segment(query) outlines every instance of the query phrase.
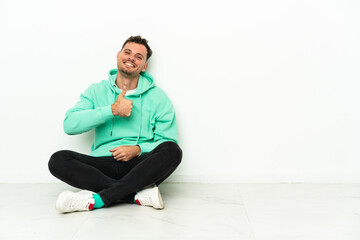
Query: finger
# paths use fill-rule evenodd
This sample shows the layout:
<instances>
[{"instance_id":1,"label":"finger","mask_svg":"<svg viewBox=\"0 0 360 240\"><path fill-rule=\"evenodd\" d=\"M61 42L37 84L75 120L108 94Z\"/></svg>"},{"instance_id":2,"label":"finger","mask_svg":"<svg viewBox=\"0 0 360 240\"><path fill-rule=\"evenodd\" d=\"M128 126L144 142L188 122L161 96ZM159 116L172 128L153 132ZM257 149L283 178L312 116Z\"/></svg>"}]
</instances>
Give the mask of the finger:
<instances>
[{"instance_id":1,"label":"finger","mask_svg":"<svg viewBox=\"0 0 360 240\"><path fill-rule=\"evenodd\" d=\"M112 155L115 156L119 154L119 150L116 148L109 151L112 152Z\"/></svg>"},{"instance_id":2,"label":"finger","mask_svg":"<svg viewBox=\"0 0 360 240\"><path fill-rule=\"evenodd\" d=\"M124 86L121 93L120 92L119 96L124 97L127 91L127 90L126 86Z\"/></svg>"},{"instance_id":3,"label":"finger","mask_svg":"<svg viewBox=\"0 0 360 240\"><path fill-rule=\"evenodd\" d=\"M118 151L114 154L114 155L116 159L122 160L125 156L123 153L124 152Z\"/></svg>"},{"instance_id":4,"label":"finger","mask_svg":"<svg viewBox=\"0 0 360 240\"><path fill-rule=\"evenodd\" d=\"M118 160L120 156L119 155L118 153L114 152L112 155L115 160Z\"/></svg>"},{"instance_id":5,"label":"finger","mask_svg":"<svg viewBox=\"0 0 360 240\"><path fill-rule=\"evenodd\" d=\"M127 162L131 159L123 158L122 158L121 161L123 162Z\"/></svg>"},{"instance_id":6,"label":"finger","mask_svg":"<svg viewBox=\"0 0 360 240\"><path fill-rule=\"evenodd\" d=\"M114 151L112 154L113 157L116 158L118 157L120 153L118 151Z\"/></svg>"},{"instance_id":7,"label":"finger","mask_svg":"<svg viewBox=\"0 0 360 240\"><path fill-rule=\"evenodd\" d=\"M117 150L116 150L112 152L112 156L115 158L117 158L119 156L120 152Z\"/></svg>"},{"instance_id":8,"label":"finger","mask_svg":"<svg viewBox=\"0 0 360 240\"><path fill-rule=\"evenodd\" d=\"M123 161L124 157L120 155L115 158L117 161Z\"/></svg>"}]
</instances>

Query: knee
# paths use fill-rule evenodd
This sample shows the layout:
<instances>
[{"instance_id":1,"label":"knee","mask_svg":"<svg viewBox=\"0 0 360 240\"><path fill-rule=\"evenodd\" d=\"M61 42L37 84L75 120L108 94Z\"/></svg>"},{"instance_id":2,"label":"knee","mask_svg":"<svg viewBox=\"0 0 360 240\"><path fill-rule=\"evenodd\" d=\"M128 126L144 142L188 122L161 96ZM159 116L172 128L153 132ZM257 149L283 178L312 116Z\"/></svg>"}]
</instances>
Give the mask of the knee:
<instances>
[{"instance_id":1,"label":"knee","mask_svg":"<svg viewBox=\"0 0 360 240\"><path fill-rule=\"evenodd\" d=\"M58 172L62 172L60 171L64 168L63 163L66 155L68 151L64 150L56 152L50 157L49 163L48 161L48 166L49 170L52 174L56 176Z\"/></svg>"},{"instance_id":2,"label":"knee","mask_svg":"<svg viewBox=\"0 0 360 240\"><path fill-rule=\"evenodd\" d=\"M162 145L161 146L166 153L166 154L171 162L172 161L174 165L178 166L181 162L182 158L182 151L178 144L174 142L170 141L160 144Z\"/></svg>"}]
</instances>

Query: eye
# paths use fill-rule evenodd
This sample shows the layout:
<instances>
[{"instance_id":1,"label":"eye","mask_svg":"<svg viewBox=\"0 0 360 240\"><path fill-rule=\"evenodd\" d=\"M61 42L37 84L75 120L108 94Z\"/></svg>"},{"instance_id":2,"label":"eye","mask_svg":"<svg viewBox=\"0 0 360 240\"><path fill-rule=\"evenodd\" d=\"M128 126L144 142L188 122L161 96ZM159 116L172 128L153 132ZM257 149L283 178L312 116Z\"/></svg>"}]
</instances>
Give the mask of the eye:
<instances>
[{"instance_id":1,"label":"eye","mask_svg":"<svg viewBox=\"0 0 360 240\"><path fill-rule=\"evenodd\" d=\"M137 55L139 56L136 57L140 60L144 59L142 57L142 56Z\"/></svg>"}]
</instances>

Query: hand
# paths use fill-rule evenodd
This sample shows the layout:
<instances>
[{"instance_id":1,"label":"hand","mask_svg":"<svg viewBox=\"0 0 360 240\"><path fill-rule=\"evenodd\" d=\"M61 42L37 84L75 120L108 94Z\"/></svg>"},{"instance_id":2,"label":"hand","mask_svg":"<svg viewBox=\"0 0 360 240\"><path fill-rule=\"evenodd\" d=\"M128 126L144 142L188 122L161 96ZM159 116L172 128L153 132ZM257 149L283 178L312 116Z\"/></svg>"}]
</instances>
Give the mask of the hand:
<instances>
[{"instance_id":1,"label":"hand","mask_svg":"<svg viewBox=\"0 0 360 240\"><path fill-rule=\"evenodd\" d=\"M140 155L141 151L140 147L138 145L136 146L120 146L110 150L111 153L112 151L112 155L116 161L120 161L127 162L135 157Z\"/></svg>"},{"instance_id":2,"label":"hand","mask_svg":"<svg viewBox=\"0 0 360 240\"><path fill-rule=\"evenodd\" d=\"M124 86L123 90L118 96L116 101L111 105L111 109L114 116L127 117L129 117L131 114L133 106L133 102L132 101L125 98L125 95L127 91L126 87Z\"/></svg>"}]
</instances>

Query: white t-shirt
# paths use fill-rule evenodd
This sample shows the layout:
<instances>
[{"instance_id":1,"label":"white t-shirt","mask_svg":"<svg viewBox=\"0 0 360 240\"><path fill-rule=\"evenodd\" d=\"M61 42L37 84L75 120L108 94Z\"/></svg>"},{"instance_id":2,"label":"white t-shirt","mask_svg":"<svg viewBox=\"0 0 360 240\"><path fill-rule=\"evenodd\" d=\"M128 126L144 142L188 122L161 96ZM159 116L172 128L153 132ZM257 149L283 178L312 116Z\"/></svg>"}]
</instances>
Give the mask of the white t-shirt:
<instances>
[{"instance_id":1,"label":"white t-shirt","mask_svg":"<svg viewBox=\"0 0 360 240\"><path fill-rule=\"evenodd\" d=\"M125 96L135 93L137 90L137 88L131 90L127 90L126 94L125 95ZM120 89L121 91L122 93L122 89Z\"/></svg>"}]
</instances>

